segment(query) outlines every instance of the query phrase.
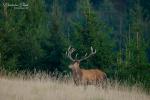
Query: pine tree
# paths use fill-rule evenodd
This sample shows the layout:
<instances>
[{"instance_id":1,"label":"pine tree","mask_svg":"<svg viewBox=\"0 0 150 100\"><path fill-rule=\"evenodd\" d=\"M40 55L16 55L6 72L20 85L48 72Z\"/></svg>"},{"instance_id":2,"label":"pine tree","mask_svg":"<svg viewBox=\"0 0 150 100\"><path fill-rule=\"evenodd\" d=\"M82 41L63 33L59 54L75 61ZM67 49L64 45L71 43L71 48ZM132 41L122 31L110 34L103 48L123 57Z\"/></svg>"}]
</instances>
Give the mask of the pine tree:
<instances>
[{"instance_id":1,"label":"pine tree","mask_svg":"<svg viewBox=\"0 0 150 100\"><path fill-rule=\"evenodd\" d=\"M0 9L1 15L0 13L1 18L0 23L0 53L1 57L0 57L1 66L3 66L10 71L17 69L15 67L18 61L17 60L17 53L16 48L17 40L18 36L17 38L17 33L15 29L16 29L15 20L14 22L16 12L12 8L8 7L8 6L7 2L4 2Z\"/></svg>"},{"instance_id":2,"label":"pine tree","mask_svg":"<svg viewBox=\"0 0 150 100\"><path fill-rule=\"evenodd\" d=\"M46 19L42 16L46 16L44 14L44 3L40 0L27 0L26 2L29 6L29 8L27 9L16 9L8 7L7 9L4 9L4 16L2 21L2 26L1 36L2 34L1 41L1 53L1 57L3 65L7 68L5 69L15 69L19 70L24 69L28 69L33 70L38 62L38 60L42 55L42 50L40 46L40 42L43 36L44 30L42 26L43 26L44 20L42 19ZM14 1L10 3L14 3L18 4L21 3L17 0ZM6 2L9 3L11 2Z\"/></svg>"},{"instance_id":3,"label":"pine tree","mask_svg":"<svg viewBox=\"0 0 150 100\"><path fill-rule=\"evenodd\" d=\"M29 6L30 7L26 10L22 11L19 15L20 20L17 22L18 28L19 46L18 45L19 58L18 56L19 61L20 69L26 69L33 70L38 65L39 61L39 60L43 55L43 51L40 44L45 34L46 26L45 13L44 2L40 0L28 0L27 2Z\"/></svg>"},{"instance_id":4,"label":"pine tree","mask_svg":"<svg viewBox=\"0 0 150 100\"><path fill-rule=\"evenodd\" d=\"M73 46L74 46L79 49L80 53L80 55L82 55L86 52L90 52L90 47L92 46L97 50L97 54L95 55L95 59L89 59L88 62L87 66L95 65L105 67L111 65L112 61L112 43L114 42L110 42L111 40L108 35L110 32L111 34L111 29L101 20L99 20L97 13L94 11L91 5L89 0L80 0L78 4L77 16L75 20L73 22L74 29L74 33L72 35L72 41Z\"/></svg>"},{"instance_id":5,"label":"pine tree","mask_svg":"<svg viewBox=\"0 0 150 100\"><path fill-rule=\"evenodd\" d=\"M145 21L143 13L144 12L142 8L139 3L136 3L134 7L130 12L130 14L131 22L130 20L131 26L131 41L130 39L131 43L129 45L130 48L129 48L131 51L131 55L130 64L134 65L135 66L141 66L146 63L147 63L146 50L146 46L147 44L145 43L144 34L144 25Z\"/></svg>"},{"instance_id":6,"label":"pine tree","mask_svg":"<svg viewBox=\"0 0 150 100\"><path fill-rule=\"evenodd\" d=\"M49 23L49 31L44 46L43 50L44 49L46 53L46 54L44 58L43 59L43 63L48 67L44 69L49 69L51 71L56 71L54 70L63 71L65 62L64 59L65 59L64 56L66 48L66 39L63 32L63 20L61 8L60 8L58 0L54 0L53 3L50 14Z\"/></svg>"}]
</instances>

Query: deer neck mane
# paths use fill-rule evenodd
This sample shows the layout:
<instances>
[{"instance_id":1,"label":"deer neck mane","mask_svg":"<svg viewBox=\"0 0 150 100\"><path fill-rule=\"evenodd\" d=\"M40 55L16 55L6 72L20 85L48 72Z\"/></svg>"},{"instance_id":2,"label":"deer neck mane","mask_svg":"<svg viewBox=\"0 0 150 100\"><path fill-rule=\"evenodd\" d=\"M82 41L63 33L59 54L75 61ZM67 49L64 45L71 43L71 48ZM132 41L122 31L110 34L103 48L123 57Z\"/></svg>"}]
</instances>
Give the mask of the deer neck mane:
<instances>
[{"instance_id":1,"label":"deer neck mane","mask_svg":"<svg viewBox=\"0 0 150 100\"><path fill-rule=\"evenodd\" d=\"M82 72L80 68L81 67L75 67L73 68L72 69L73 77L76 78L81 78L82 74Z\"/></svg>"}]
</instances>

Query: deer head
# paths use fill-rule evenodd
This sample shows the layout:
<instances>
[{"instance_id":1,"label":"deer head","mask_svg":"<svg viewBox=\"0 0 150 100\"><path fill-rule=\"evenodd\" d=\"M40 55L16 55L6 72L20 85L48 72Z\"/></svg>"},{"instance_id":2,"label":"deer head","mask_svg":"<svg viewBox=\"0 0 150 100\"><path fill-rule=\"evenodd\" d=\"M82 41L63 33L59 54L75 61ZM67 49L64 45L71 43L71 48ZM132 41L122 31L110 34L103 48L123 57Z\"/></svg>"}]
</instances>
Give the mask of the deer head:
<instances>
[{"instance_id":1,"label":"deer head","mask_svg":"<svg viewBox=\"0 0 150 100\"><path fill-rule=\"evenodd\" d=\"M69 68L73 69L71 68L79 68L80 62L87 59L91 56L95 54L96 54L96 50L97 49L93 50L93 47L91 47L91 53L89 54L85 53L85 55L79 59L77 58L78 54L77 52L74 59L73 57L72 59L72 55L76 50L76 49L71 47L70 45L68 49L66 52L67 57L72 61L72 64L69 65Z\"/></svg>"}]
</instances>

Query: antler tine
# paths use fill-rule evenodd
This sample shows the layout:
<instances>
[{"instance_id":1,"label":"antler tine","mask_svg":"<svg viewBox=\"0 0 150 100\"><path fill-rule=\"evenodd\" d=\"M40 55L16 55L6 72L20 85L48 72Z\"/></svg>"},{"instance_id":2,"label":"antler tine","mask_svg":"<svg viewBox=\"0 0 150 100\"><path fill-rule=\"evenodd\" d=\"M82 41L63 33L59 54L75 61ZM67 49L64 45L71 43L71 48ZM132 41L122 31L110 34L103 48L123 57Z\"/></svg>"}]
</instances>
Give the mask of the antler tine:
<instances>
[{"instance_id":1,"label":"antler tine","mask_svg":"<svg viewBox=\"0 0 150 100\"><path fill-rule=\"evenodd\" d=\"M91 45L91 53L94 54L96 53L96 48L95 51L93 51L93 47Z\"/></svg>"},{"instance_id":2,"label":"antler tine","mask_svg":"<svg viewBox=\"0 0 150 100\"><path fill-rule=\"evenodd\" d=\"M76 61L77 60L78 52L75 57Z\"/></svg>"},{"instance_id":3,"label":"antler tine","mask_svg":"<svg viewBox=\"0 0 150 100\"><path fill-rule=\"evenodd\" d=\"M85 58L87 56L87 52L84 56Z\"/></svg>"},{"instance_id":4,"label":"antler tine","mask_svg":"<svg viewBox=\"0 0 150 100\"><path fill-rule=\"evenodd\" d=\"M71 47L70 45L68 48L68 52L71 48Z\"/></svg>"},{"instance_id":5,"label":"antler tine","mask_svg":"<svg viewBox=\"0 0 150 100\"><path fill-rule=\"evenodd\" d=\"M93 47L91 45L91 50L93 53Z\"/></svg>"},{"instance_id":6,"label":"antler tine","mask_svg":"<svg viewBox=\"0 0 150 100\"><path fill-rule=\"evenodd\" d=\"M94 54L97 52L95 48Z\"/></svg>"},{"instance_id":7,"label":"antler tine","mask_svg":"<svg viewBox=\"0 0 150 100\"><path fill-rule=\"evenodd\" d=\"M71 53L73 53L76 49L75 48L71 48Z\"/></svg>"}]
</instances>

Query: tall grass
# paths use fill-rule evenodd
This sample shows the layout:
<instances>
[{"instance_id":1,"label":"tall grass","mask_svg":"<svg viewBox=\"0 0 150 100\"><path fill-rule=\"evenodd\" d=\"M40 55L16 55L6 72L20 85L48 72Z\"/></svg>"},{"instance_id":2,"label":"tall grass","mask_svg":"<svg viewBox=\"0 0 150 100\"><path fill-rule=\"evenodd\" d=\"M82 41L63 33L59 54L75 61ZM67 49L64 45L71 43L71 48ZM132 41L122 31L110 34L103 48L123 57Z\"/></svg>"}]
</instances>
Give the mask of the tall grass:
<instances>
[{"instance_id":1,"label":"tall grass","mask_svg":"<svg viewBox=\"0 0 150 100\"><path fill-rule=\"evenodd\" d=\"M67 76L63 77L61 75L59 76L55 74L46 74L41 72L39 73L35 73L33 74L25 72L23 72L19 74L16 73L16 74L7 73L7 75L5 75L1 73L0 80L0 100L149 100L150 98L150 96L141 90L143 89L137 85L130 87L128 85L119 83L118 81L109 81L107 85L107 88L96 87L92 85L88 86L85 88L82 86L75 86L72 79L71 78ZM59 77L54 77L54 76L58 76Z\"/></svg>"}]
</instances>

